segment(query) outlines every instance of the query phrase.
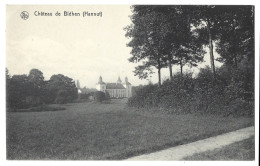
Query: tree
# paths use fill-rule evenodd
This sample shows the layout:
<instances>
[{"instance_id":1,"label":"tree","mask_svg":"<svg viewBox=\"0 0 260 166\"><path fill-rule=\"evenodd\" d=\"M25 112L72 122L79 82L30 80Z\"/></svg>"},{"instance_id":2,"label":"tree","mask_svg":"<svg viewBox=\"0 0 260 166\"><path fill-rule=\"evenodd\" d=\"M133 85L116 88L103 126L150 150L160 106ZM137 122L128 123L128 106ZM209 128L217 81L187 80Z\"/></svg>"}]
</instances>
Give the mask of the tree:
<instances>
[{"instance_id":1,"label":"tree","mask_svg":"<svg viewBox=\"0 0 260 166\"><path fill-rule=\"evenodd\" d=\"M6 68L5 74L6 78L6 106L9 107L10 107L9 104L10 104L9 101L10 90L9 86L10 88L10 83L11 77L9 73L9 70Z\"/></svg>"},{"instance_id":2,"label":"tree","mask_svg":"<svg viewBox=\"0 0 260 166\"><path fill-rule=\"evenodd\" d=\"M45 88L47 91L48 92L45 97L47 97L49 102L54 103L52 102L58 101L58 103L63 103L70 102L78 97L78 92L74 81L70 78L61 74L56 74L58 75L53 75L47 83ZM57 99L56 101L56 98L59 98L59 100ZM60 98L65 98L61 100Z\"/></svg>"},{"instance_id":3,"label":"tree","mask_svg":"<svg viewBox=\"0 0 260 166\"><path fill-rule=\"evenodd\" d=\"M28 76L28 80L33 83L33 85L39 88L41 88L43 86L44 78L43 74L40 70L36 69L31 69Z\"/></svg>"},{"instance_id":4,"label":"tree","mask_svg":"<svg viewBox=\"0 0 260 166\"><path fill-rule=\"evenodd\" d=\"M8 84L7 93L7 97L8 105L12 108L23 108L27 107L26 102L26 97L30 95L31 92L30 91L31 86L28 80L28 79L27 75L13 75L10 80Z\"/></svg>"},{"instance_id":5,"label":"tree","mask_svg":"<svg viewBox=\"0 0 260 166\"><path fill-rule=\"evenodd\" d=\"M181 45L178 49L177 48L175 54L174 59L180 67L180 72L182 76L183 74L183 69L184 65L188 64L188 65L192 67L195 66L196 68L198 62L202 62L204 57L205 52L199 45L198 47L196 43L192 43L187 47ZM195 45L192 45L193 44Z\"/></svg>"},{"instance_id":6,"label":"tree","mask_svg":"<svg viewBox=\"0 0 260 166\"><path fill-rule=\"evenodd\" d=\"M190 13L190 6L183 6L180 8L182 12L178 12L180 18L179 19L179 23L174 23L171 27L175 26L173 25L178 25L176 29L171 32L179 35L174 35L176 36L174 37L179 39L177 41L173 41L174 44L171 45L175 46L172 48L173 56L172 56L174 64L176 64L180 66L181 76L183 72L183 67L187 64L191 66L197 66L197 63L203 61L204 56L205 52L203 49L203 46L204 42L201 42L198 35L195 34L191 28L191 22L190 20L192 13Z\"/></svg>"},{"instance_id":7,"label":"tree","mask_svg":"<svg viewBox=\"0 0 260 166\"><path fill-rule=\"evenodd\" d=\"M213 47L213 40L216 44L216 50L220 55L221 57L217 59L217 60L226 64L229 69L232 67L237 67L240 62L246 63L250 63L251 66L254 66L254 10L253 6L196 6L191 10L192 14L192 23L194 27L196 27L195 33L197 33L201 42L208 40L211 62L211 67L214 78L216 78L214 62Z\"/></svg>"},{"instance_id":8,"label":"tree","mask_svg":"<svg viewBox=\"0 0 260 166\"><path fill-rule=\"evenodd\" d=\"M220 16L218 38L216 45L217 49L215 50L222 56L217 60L222 62L231 67L237 68L239 63L245 59L249 61L253 62L254 56L254 11L253 13L254 8L251 6L241 6L223 7L222 5L222 15ZM251 63L252 67L254 65Z\"/></svg>"},{"instance_id":9,"label":"tree","mask_svg":"<svg viewBox=\"0 0 260 166\"><path fill-rule=\"evenodd\" d=\"M219 20L219 16L222 14L218 7L214 6L210 5L212 6L195 6L193 7L191 12L192 14L191 21L194 27L196 27L196 31L195 31L198 35L201 43L207 43L204 41L208 41L207 44L209 47L210 56L211 68L213 75L213 79L217 78L216 77L216 74L214 61L213 48L213 41L216 40L216 32L218 28L217 23L218 25Z\"/></svg>"},{"instance_id":10,"label":"tree","mask_svg":"<svg viewBox=\"0 0 260 166\"><path fill-rule=\"evenodd\" d=\"M155 67L158 71L158 84L161 85L160 69L168 66L170 75L170 79L172 79L172 65L177 64L181 65L181 72L183 66L188 63L192 66L196 66L196 63L203 60L203 54L205 53L202 48L202 43L199 41L197 36L193 35L191 29L190 12L190 7L182 6L133 6L132 25L126 27L126 36L132 39L128 44L128 46L132 47L130 62L137 62L142 61L142 64L136 67L134 73L140 77L138 78L144 79L148 77L148 75L153 73L152 67Z\"/></svg>"},{"instance_id":11,"label":"tree","mask_svg":"<svg viewBox=\"0 0 260 166\"><path fill-rule=\"evenodd\" d=\"M178 50L180 49L181 45L188 42L186 39L188 39L189 31L189 27L188 23L185 19L186 15L184 14L182 6L165 6L164 19L167 20L163 22L163 29L164 35L163 33L164 38L163 39L164 44L163 54L165 57L165 62L168 63L169 72L171 81L173 77L172 66L173 65L178 63L178 59L177 56L181 56L181 54L178 54Z\"/></svg>"},{"instance_id":12,"label":"tree","mask_svg":"<svg viewBox=\"0 0 260 166\"><path fill-rule=\"evenodd\" d=\"M63 103L70 102L77 98L78 94L76 86L74 81L70 78L61 74L55 75L52 76L49 81L44 81L43 73L37 69L32 69L28 75L16 75L10 76L7 69L6 70L7 94L7 107L14 108L26 108L40 105L44 103Z\"/></svg>"},{"instance_id":13,"label":"tree","mask_svg":"<svg viewBox=\"0 0 260 166\"><path fill-rule=\"evenodd\" d=\"M147 79L149 75L153 74L154 73L152 69L149 61L145 61L147 62L143 62L142 65L140 65L136 66L134 71L133 71L135 76L137 76L141 79Z\"/></svg>"},{"instance_id":14,"label":"tree","mask_svg":"<svg viewBox=\"0 0 260 166\"><path fill-rule=\"evenodd\" d=\"M42 98L42 92L44 84L44 78L43 74L40 70L36 69L31 69L28 76L28 80L32 86L30 91L32 96Z\"/></svg>"},{"instance_id":15,"label":"tree","mask_svg":"<svg viewBox=\"0 0 260 166\"><path fill-rule=\"evenodd\" d=\"M8 93L10 84L11 77L9 73L9 71L6 67L5 75L6 79L6 89L7 93ZM8 94L7 94L7 95L8 95Z\"/></svg>"},{"instance_id":16,"label":"tree","mask_svg":"<svg viewBox=\"0 0 260 166\"><path fill-rule=\"evenodd\" d=\"M6 80L7 82L10 81L11 77L9 73L9 71L6 67L5 76L6 74Z\"/></svg>"},{"instance_id":17,"label":"tree","mask_svg":"<svg viewBox=\"0 0 260 166\"><path fill-rule=\"evenodd\" d=\"M103 102L106 98L106 94L105 93L100 91L96 91L95 93L94 91L94 96L93 96L95 101L99 102Z\"/></svg>"},{"instance_id":18,"label":"tree","mask_svg":"<svg viewBox=\"0 0 260 166\"><path fill-rule=\"evenodd\" d=\"M166 12L164 12L164 17L167 21L162 22L166 25L163 26L164 38L163 40L164 44L163 55L166 55L166 60L168 61L168 65L170 74L170 79L172 79L172 65L176 64L180 65L181 73L184 65L188 64L191 66L197 66L197 63L202 61L205 53L203 49L203 42L200 42L199 38L195 35L191 29L191 21L192 15L191 11L192 6L167 6L163 8L165 8Z\"/></svg>"},{"instance_id":19,"label":"tree","mask_svg":"<svg viewBox=\"0 0 260 166\"><path fill-rule=\"evenodd\" d=\"M163 22L166 21L163 16L163 8L158 7L154 6L133 6L133 14L131 18L133 24L130 25L125 28L126 32L126 37L131 38L131 41L126 45L132 48L131 54L134 55L128 61L136 63L140 61L144 63L135 68L135 75L139 75L139 78L144 79L148 77L152 70L152 66L156 68L158 72L158 85L161 86L161 69L166 65L164 61L162 51L164 47L163 38L164 34L163 29Z\"/></svg>"}]
</instances>

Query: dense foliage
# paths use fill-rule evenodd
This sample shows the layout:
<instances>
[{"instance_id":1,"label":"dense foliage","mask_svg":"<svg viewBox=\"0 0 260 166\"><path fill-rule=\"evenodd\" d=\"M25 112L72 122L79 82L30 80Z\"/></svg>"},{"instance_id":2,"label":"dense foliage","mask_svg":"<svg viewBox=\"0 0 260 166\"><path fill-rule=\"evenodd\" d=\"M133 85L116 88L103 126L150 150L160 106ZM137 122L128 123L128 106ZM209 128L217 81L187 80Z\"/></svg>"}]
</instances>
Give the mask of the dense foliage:
<instances>
[{"instance_id":1,"label":"dense foliage","mask_svg":"<svg viewBox=\"0 0 260 166\"><path fill-rule=\"evenodd\" d=\"M135 69L134 73L142 79L147 79L154 66L158 72L158 84L145 86L136 88L133 97L129 99L128 104L130 106L159 108L171 112L183 113L192 112L205 112L229 115L253 115L254 105L254 6L217 6L213 5L205 6L146 6L132 6L132 24L126 27L126 36L131 39L127 46L132 48L131 52L132 56L128 61L140 64ZM193 66L197 66L200 61L202 61L205 54L204 46L208 46L210 59L210 67L201 69L197 76L193 78L191 74L183 74L182 67L186 64ZM164 67L169 67L170 79L161 84L160 70ZM180 65L180 74L172 75L172 65ZM214 61L217 60L223 64L219 69L215 69ZM215 59L213 54L214 50L219 54L219 58Z\"/></svg>"},{"instance_id":2,"label":"dense foliage","mask_svg":"<svg viewBox=\"0 0 260 166\"><path fill-rule=\"evenodd\" d=\"M142 79L148 78L150 74L154 74L153 69L156 68L158 73L158 85L161 86L161 68L169 67L169 78L172 79L172 65L179 65L182 74L183 65L197 66L199 62L203 61L206 45L209 49L211 69L214 80L216 77L215 65L214 63L215 59L213 53L215 49L221 57L217 59L224 63L238 67L238 63L246 58L252 62L254 58L254 6L218 6L212 5L206 6L198 5L200 6L192 5L193 6L181 5L168 6L160 5L133 5L131 19L132 23L125 28L126 36L131 39L127 46L131 47L131 52L132 56L129 61L138 64L134 71L135 75Z\"/></svg>"},{"instance_id":3,"label":"dense foliage","mask_svg":"<svg viewBox=\"0 0 260 166\"><path fill-rule=\"evenodd\" d=\"M252 116L254 113L254 81L252 75L248 73L247 69L236 69L232 70L232 76L227 70L226 66L223 66L216 70L217 77L215 81L212 81L212 77L211 69L208 67L201 69L199 74L194 79L190 73L186 73L182 75L179 73L173 76L173 80L167 80L158 88L157 84L152 85L152 84L135 88L135 95L128 100L128 106L143 108L154 108L157 110L161 110L173 113L192 113L197 112L202 113L221 114L225 116L231 115L238 116Z\"/></svg>"},{"instance_id":4,"label":"dense foliage","mask_svg":"<svg viewBox=\"0 0 260 166\"><path fill-rule=\"evenodd\" d=\"M7 69L6 72L6 80L7 108L25 108L38 106L43 104L58 103L58 104L70 102L77 98L78 94L76 86L74 81L70 78L61 74L54 75L47 81L44 80L43 74L40 70L36 69L32 69L28 75L16 75L10 76Z\"/></svg>"},{"instance_id":5,"label":"dense foliage","mask_svg":"<svg viewBox=\"0 0 260 166\"><path fill-rule=\"evenodd\" d=\"M94 101L99 102L103 102L106 98L106 93L100 91L96 91L95 93L94 91L93 98L94 96Z\"/></svg>"}]
</instances>

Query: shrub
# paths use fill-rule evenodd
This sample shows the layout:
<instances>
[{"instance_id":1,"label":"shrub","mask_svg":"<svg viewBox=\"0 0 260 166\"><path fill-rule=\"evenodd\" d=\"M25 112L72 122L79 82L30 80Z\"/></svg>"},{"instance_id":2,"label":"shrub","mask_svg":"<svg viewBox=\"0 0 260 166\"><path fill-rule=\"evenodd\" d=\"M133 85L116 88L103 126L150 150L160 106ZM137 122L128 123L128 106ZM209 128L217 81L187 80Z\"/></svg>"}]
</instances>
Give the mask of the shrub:
<instances>
[{"instance_id":1,"label":"shrub","mask_svg":"<svg viewBox=\"0 0 260 166\"><path fill-rule=\"evenodd\" d=\"M108 92L106 90L105 95L105 100L110 100L110 96Z\"/></svg>"},{"instance_id":2,"label":"shrub","mask_svg":"<svg viewBox=\"0 0 260 166\"><path fill-rule=\"evenodd\" d=\"M25 100L26 105L29 107L33 107L38 106L43 104L43 102L41 98L36 96L27 96Z\"/></svg>"},{"instance_id":3,"label":"shrub","mask_svg":"<svg viewBox=\"0 0 260 166\"><path fill-rule=\"evenodd\" d=\"M158 87L159 86L150 84L150 85L145 86L137 88L136 87L135 94L135 95L129 98L128 101L128 106L133 107L149 107L149 106L153 107L157 105L158 101L157 102L158 96L158 91L157 93Z\"/></svg>"},{"instance_id":4,"label":"shrub","mask_svg":"<svg viewBox=\"0 0 260 166\"><path fill-rule=\"evenodd\" d=\"M224 67L219 69L217 74L217 78L213 80L213 76L209 67L200 70L200 71L196 78L192 78L192 75L188 73L182 75L178 73L173 77L172 81L167 80L159 87L155 85L140 86L135 88L135 93L132 97L128 99L128 106L142 108L151 108L151 107L173 113L190 113L194 112L216 114L221 114L225 116L252 116L254 113L254 94L253 77L248 75L248 71L241 69L228 69Z\"/></svg>"},{"instance_id":5,"label":"shrub","mask_svg":"<svg viewBox=\"0 0 260 166\"><path fill-rule=\"evenodd\" d=\"M79 93L79 99L88 99L90 95L90 94L81 93L80 95Z\"/></svg>"},{"instance_id":6,"label":"shrub","mask_svg":"<svg viewBox=\"0 0 260 166\"><path fill-rule=\"evenodd\" d=\"M62 97L58 96L55 100L55 103L58 104L63 104L67 103L67 101L66 97Z\"/></svg>"},{"instance_id":7,"label":"shrub","mask_svg":"<svg viewBox=\"0 0 260 166\"><path fill-rule=\"evenodd\" d=\"M184 106L187 106L187 99L191 99L192 98L193 88L194 88L193 81L192 77L190 73L182 75L178 73L174 76L172 81L168 80L165 81L160 88L156 85L149 85L138 88L136 88L136 93L133 97L129 98L128 103L129 106L146 107L156 107L167 111L174 112L180 112L181 109L183 113L184 112L183 110ZM185 111L190 109L186 108L185 107Z\"/></svg>"},{"instance_id":8,"label":"shrub","mask_svg":"<svg viewBox=\"0 0 260 166\"><path fill-rule=\"evenodd\" d=\"M97 91L93 93L94 101L101 102L105 100L106 98L106 97L105 93L100 91Z\"/></svg>"}]
</instances>

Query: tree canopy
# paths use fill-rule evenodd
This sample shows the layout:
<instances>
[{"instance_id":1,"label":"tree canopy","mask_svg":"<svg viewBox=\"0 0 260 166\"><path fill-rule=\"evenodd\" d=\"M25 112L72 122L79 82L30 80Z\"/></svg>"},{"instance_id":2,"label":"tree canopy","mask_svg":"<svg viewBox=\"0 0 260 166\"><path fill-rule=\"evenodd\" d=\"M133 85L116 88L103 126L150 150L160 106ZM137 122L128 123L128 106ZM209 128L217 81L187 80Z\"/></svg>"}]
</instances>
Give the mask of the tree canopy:
<instances>
[{"instance_id":1,"label":"tree canopy","mask_svg":"<svg viewBox=\"0 0 260 166\"><path fill-rule=\"evenodd\" d=\"M8 72L8 69L6 69L7 95L7 107L12 108L24 108L41 105L45 103L45 104L54 103L65 103L70 102L77 98L78 92L74 81L70 78L61 74L53 75L49 80L45 82L43 74L39 69L34 69L30 70L29 75L15 75L11 76Z\"/></svg>"},{"instance_id":2,"label":"tree canopy","mask_svg":"<svg viewBox=\"0 0 260 166\"><path fill-rule=\"evenodd\" d=\"M178 64L182 67L188 63L193 66L198 62L203 60L204 51L202 49L202 45L197 36L192 34L190 18L188 10L182 6L137 6L133 6L133 15L131 16L132 24L125 28L127 37L131 38L131 40L127 46L132 47L130 62L138 62L142 61L142 64L136 67L134 73L139 76L140 79L147 78L149 74L153 73L151 67L155 67L158 71L158 84L161 84L160 70L163 68L168 66L170 73L170 78L172 78L172 64Z\"/></svg>"},{"instance_id":3,"label":"tree canopy","mask_svg":"<svg viewBox=\"0 0 260 166\"><path fill-rule=\"evenodd\" d=\"M218 6L214 5L186 6L178 5L172 6L168 5L164 6L150 5L133 5L131 19L132 23L125 28L126 36L132 40L126 45L132 48L131 52L132 56L128 61L139 64L135 69L134 73L142 79L146 79L153 71L154 66L158 71L158 84L161 84L160 70L165 67L169 67L170 77L172 79L172 65L180 65L181 71L183 66L187 64L191 66L197 66L199 62L203 61L205 53L203 46L208 46L210 55L211 69L213 75L213 79L216 79L215 60L213 53L215 48L220 55L217 60L226 64L235 66L245 58L249 61L253 59L254 55L254 10L253 6Z\"/></svg>"}]
</instances>

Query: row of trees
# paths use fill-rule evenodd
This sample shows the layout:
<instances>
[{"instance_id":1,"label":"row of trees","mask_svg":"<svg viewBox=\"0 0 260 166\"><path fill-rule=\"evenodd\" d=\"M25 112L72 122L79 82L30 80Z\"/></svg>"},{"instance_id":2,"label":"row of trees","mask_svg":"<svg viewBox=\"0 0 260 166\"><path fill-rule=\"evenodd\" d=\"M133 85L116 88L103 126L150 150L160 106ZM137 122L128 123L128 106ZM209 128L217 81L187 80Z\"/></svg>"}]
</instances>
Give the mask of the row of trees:
<instances>
[{"instance_id":1,"label":"row of trees","mask_svg":"<svg viewBox=\"0 0 260 166\"><path fill-rule=\"evenodd\" d=\"M30 70L29 75L15 75L11 76L8 72L8 69L6 69L6 80L7 108L24 108L41 105L41 104L58 103L63 103L70 102L77 98L78 94L76 86L74 81L70 78L61 74L53 75L51 76L50 80L44 80L43 74L40 70L36 69Z\"/></svg>"},{"instance_id":2,"label":"row of trees","mask_svg":"<svg viewBox=\"0 0 260 166\"><path fill-rule=\"evenodd\" d=\"M167 67L169 68L170 79L172 80L172 65L179 65L181 73L184 65L197 66L198 63L202 61L205 54L204 46L208 46L210 55L212 79L216 79L216 71L214 63L214 57L213 53L214 47L221 57L216 60L224 63L231 72L231 68L238 68L240 64L254 66L254 10L253 6L165 6L147 6L137 5L132 7L132 17L131 15L132 24L125 28L126 36L132 40L127 45L132 48L130 62L139 63L134 72L140 79L146 79L150 74L154 73L152 68L156 67L158 74L158 85L161 86L161 69ZM255 71L252 66L251 72Z\"/></svg>"}]
</instances>

